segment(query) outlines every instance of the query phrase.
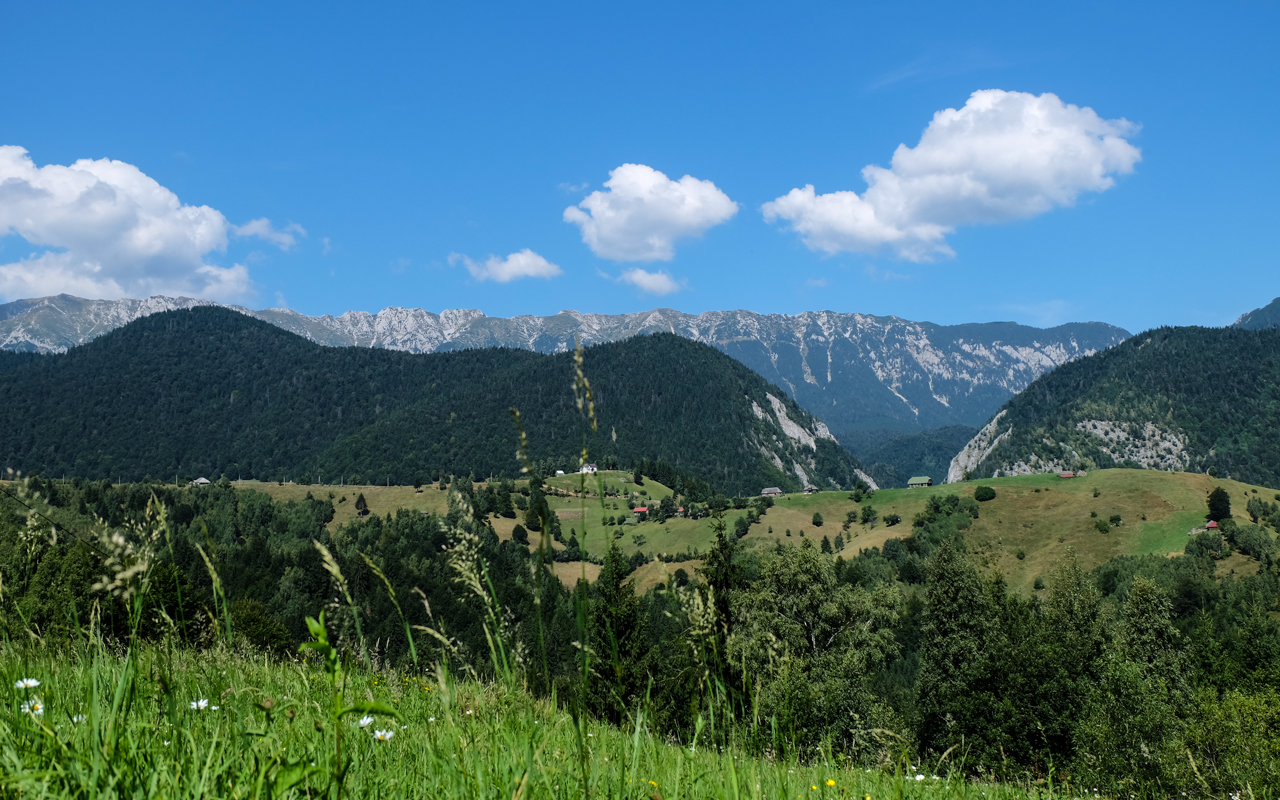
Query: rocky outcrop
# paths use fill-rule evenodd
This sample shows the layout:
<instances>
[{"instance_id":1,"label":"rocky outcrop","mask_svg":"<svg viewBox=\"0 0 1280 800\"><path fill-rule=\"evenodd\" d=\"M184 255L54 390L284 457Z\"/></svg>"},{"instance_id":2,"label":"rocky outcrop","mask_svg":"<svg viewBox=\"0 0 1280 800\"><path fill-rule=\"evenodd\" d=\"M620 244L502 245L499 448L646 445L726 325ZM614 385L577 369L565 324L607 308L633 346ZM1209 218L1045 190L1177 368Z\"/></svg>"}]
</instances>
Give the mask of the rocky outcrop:
<instances>
[{"instance_id":1,"label":"rocky outcrop","mask_svg":"<svg viewBox=\"0 0 1280 800\"><path fill-rule=\"evenodd\" d=\"M946 483L956 483L966 480L966 476L973 472L983 460L987 458L1012 431L1012 425L1005 425L1001 431L1001 423L1008 411L1002 410L985 426L973 438L952 460L948 472Z\"/></svg>"}]
</instances>

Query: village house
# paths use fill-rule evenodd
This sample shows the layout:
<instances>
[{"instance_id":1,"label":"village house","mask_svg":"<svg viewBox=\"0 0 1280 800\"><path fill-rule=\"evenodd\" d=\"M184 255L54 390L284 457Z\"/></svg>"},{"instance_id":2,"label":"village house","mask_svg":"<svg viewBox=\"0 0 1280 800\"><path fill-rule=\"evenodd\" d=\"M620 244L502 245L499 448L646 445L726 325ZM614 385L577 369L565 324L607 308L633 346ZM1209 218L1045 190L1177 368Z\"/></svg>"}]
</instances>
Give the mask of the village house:
<instances>
[{"instance_id":1,"label":"village house","mask_svg":"<svg viewBox=\"0 0 1280 800\"><path fill-rule=\"evenodd\" d=\"M760 494L765 497L779 497L783 495L783 491L777 487L768 487L763 489Z\"/></svg>"},{"instance_id":2,"label":"village house","mask_svg":"<svg viewBox=\"0 0 1280 800\"><path fill-rule=\"evenodd\" d=\"M911 478L908 482L908 488L920 488L931 487L933 483L931 476L917 476Z\"/></svg>"},{"instance_id":3,"label":"village house","mask_svg":"<svg viewBox=\"0 0 1280 800\"><path fill-rule=\"evenodd\" d=\"M597 465L593 463L589 463L582 466L580 470L580 474L595 474L597 471Z\"/></svg>"}]
</instances>

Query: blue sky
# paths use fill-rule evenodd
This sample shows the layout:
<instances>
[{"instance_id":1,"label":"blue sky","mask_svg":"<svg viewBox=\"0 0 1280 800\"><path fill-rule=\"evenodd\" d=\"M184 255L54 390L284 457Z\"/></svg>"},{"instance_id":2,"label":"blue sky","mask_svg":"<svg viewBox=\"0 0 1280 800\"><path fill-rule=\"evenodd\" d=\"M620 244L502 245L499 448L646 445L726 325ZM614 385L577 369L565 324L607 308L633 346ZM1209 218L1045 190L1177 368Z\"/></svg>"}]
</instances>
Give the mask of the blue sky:
<instances>
[{"instance_id":1,"label":"blue sky","mask_svg":"<svg viewBox=\"0 0 1280 800\"><path fill-rule=\"evenodd\" d=\"M308 315L387 307L476 308L496 317L576 309L610 314L668 306L690 312L735 308L785 313L828 308L950 323L1010 319L1037 325L1098 319L1136 330L1162 324L1224 324L1280 294L1280 270L1272 241L1277 205L1277 4L1040 4L660 3L638 4L137 4L19 4L6 12L0 147L0 297L56 293L134 296L188 290L259 307L284 304ZM1049 120L1046 133L982 127L1033 118ZM950 127L930 123L944 109L959 110ZM68 169L81 159L122 162Z\"/></svg>"}]
</instances>

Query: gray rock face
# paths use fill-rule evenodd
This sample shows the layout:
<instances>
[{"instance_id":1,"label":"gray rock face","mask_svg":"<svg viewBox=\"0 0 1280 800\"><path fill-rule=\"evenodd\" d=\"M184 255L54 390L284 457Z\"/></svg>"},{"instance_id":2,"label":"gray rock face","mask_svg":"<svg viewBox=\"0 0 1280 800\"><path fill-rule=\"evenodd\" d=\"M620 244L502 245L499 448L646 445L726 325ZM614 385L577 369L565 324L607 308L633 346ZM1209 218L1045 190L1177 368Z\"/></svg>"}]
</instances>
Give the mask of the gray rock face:
<instances>
[{"instance_id":1,"label":"gray rock face","mask_svg":"<svg viewBox=\"0 0 1280 800\"><path fill-rule=\"evenodd\" d=\"M1280 328L1280 298L1276 298L1266 306L1243 314L1233 325L1237 327L1252 330L1261 330L1271 328Z\"/></svg>"},{"instance_id":2,"label":"gray rock face","mask_svg":"<svg viewBox=\"0 0 1280 800\"><path fill-rule=\"evenodd\" d=\"M944 326L889 317L825 311L786 315L724 310L693 315L667 309L620 315L600 315L566 311L547 317L491 318L476 310L446 310L438 315L421 309L387 308L375 314L353 311L337 316L309 317L286 309L253 310L231 307L327 346L380 347L419 353L499 345L554 353L572 348L576 337L584 346L659 331L670 332L717 347L784 389L836 432L864 428L898 428L905 431L959 424L980 427L1007 400L1041 374L1061 364L1116 344L1129 335L1122 329L1102 323L1073 323L1046 330L1004 322ZM154 297L144 300L92 301L61 295L0 305L0 347L11 350L61 352L147 314L213 303L195 299Z\"/></svg>"}]
</instances>

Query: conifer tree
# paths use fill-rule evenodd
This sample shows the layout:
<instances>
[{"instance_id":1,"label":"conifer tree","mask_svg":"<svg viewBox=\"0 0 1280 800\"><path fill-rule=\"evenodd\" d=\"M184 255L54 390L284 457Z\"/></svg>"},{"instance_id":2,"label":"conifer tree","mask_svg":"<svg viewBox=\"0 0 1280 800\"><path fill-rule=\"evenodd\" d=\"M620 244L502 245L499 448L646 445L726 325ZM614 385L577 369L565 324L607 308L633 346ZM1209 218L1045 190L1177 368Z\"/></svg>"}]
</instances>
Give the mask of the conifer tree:
<instances>
[{"instance_id":1,"label":"conifer tree","mask_svg":"<svg viewBox=\"0 0 1280 800\"><path fill-rule=\"evenodd\" d=\"M976 569L949 539L939 546L927 564L928 582L922 628L921 664L919 678L920 740L924 748L943 752L965 733L964 719L971 699L987 668L988 654L991 650L993 609Z\"/></svg>"}]
</instances>

